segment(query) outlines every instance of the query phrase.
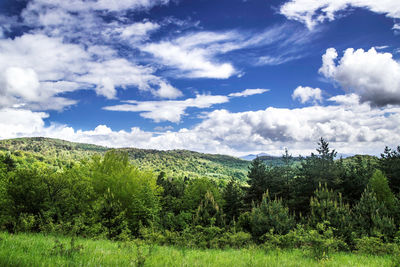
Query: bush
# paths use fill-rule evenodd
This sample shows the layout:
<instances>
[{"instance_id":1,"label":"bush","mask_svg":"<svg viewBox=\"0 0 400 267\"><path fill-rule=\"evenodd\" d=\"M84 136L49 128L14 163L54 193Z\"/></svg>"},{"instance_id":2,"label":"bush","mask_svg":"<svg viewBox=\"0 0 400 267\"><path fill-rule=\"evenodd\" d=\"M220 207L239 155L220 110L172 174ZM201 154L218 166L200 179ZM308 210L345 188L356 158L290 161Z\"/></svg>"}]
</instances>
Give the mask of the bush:
<instances>
[{"instance_id":1,"label":"bush","mask_svg":"<svg viewBox=\"0 0 400 267\"><path fill-rule=\"evenodd\" d=\"M348 241L351 239L352 225L352 216L351 211L349 205L344 204L342 198L341 194L334 193L333 191L328 189L326 185L323 188L320 184L318 189L315 192L315 197L312 197L310 203L311 213L309 218L309 222L312 227L316 227L319 222L329 221L332 228L335 236L342 238Z\"/></svg>"},{"instance_id":2,"label":"bush","mask_svg":"<svg viewBox=\"0 0 400 267\"><path fill-rule=\"evenodd\" d=\"M378 201L375 194L372 190L367 187L363 193L360 200L354 208L354 221L355 229L360 237L367 236L383 236L385 240L390 240L394 236L395 230L395 224L393 219L389 217L388 211L384 205L384 204Z\"/></svg>"},{"instance_id":3,"label":"bush","mask_svg":"<svg viewBox=\"0 0 400 267\"><path fill-rule=\"evenodd\" d=\"M268 250L279 248L285 249L290 248L302 248L306 255L310 256L315 259L320 260L328 258L330 253L340 250L347 250L348 248L345 242L339 239L335 238L333 234L334 228L330 227L328 222L318 223L316 229L310 229L306 230L302 225L298 225L296 229L290 231L288 234L284 235L274 234L273 231L264 235L262 239L264 242L263 247Z\"/></svg>"},{"instance_id":4,"label":"bush","mask_svg":"<svg viewBox=\"0 0 400 267\"><path fill-rule=\"evenodd\" d=\"M393 254L398 253L399 248L397 244L391 243L384 243L382 239L383 238L375 237L362 237L364 238L356 239L356 248L358 252L363 254L378 255Z\"/></svg>"},{"instance_id":5,"label":"bush","mask_svg":"<svg viewBox=\"0 0 400 267\"><path fill-rule=\"evenodd\" d=\"M347 248L346 243L339 239L335 238L333 234L334 228L330 227L328 222L318 223L316 229L309 230L306 234L304 238L304 247L312 258L319 260L327 259L330 253L335 252L339 250L346 250Z\"/></svg>"},{"instance_id":6,"label":"bush","mask_svg":"<svg viewBox=\"0 0 400 267\"><path fill-rule=\"evenodd\" d=\"M276 233L281 235L289 232L293 228L294 224L294 217L289 213L289 209L283 205L282 200L279 199L271 200L267 191L263 197L262 201L259 206L253 208L250 218L251 232L254 238L258 240L266 233L270 232L272 229Z\"/></svg>"}]
</instances>

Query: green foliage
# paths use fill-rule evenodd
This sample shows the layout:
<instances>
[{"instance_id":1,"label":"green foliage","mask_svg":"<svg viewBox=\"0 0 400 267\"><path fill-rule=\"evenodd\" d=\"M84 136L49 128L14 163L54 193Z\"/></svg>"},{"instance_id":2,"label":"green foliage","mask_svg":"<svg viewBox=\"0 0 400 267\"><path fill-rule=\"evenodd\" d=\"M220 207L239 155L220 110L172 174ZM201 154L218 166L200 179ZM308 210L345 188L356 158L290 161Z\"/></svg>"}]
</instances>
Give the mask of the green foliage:
<instances>
[{"instance_id":1,"label":"green foliage","mask_svg":"<svg viewBox=\"0 0 400 267\"><path fill-rule=\"evenodd\" d=\"M212 196L216 204L220 207L222 203L222 198L218 188L213 181L206 178L201 178L199 179L194 179L189 182L185 189L183 199L183 204L185 209L195 214L200 204L205 201L207 193Z\"/></svg>"},{"instance_id":2,"label":"green foliage","mask_svg":"<svg viewBox=\"0 0 400 267\"><path fill-rule=\"evenodd\" d=\"M323 260L329 258L330 254L346 247L346 243L345 243L339 239L335 238L333 233L334 229L329 226L329 222L317 223L316 229L309 230L306 234L304 240L304 246L309 252L311 256L317 260Z\"/></svg>"},{"instance_id":3,"label":"green foliage","mask_svg":"<svg viewBox=\"0 0 400 267\"><path fill-rule=\"evenodd\" d=\"M176 150L164 151L150 150L131 148L117 149L122 152L127 153L130 161L142 170L151 170L158 172L162 170L175 177L182 177L186 176L195 178L204 177L227 180L233 177L241 181L245 181L247 167L250 162L240 159L223 155L204 154L185 150ZM24 155L32 160L42 161L53 166L62 167L71 167L75 162L92 156L96 154L104 155L110 149L105 147L87 144L83 144L48 138L36 137L31 138L21 138L5 140L0 140L0 150L5 150Z\"/></svg>"},{"instance_id":4,"label":"green foliage","mask_svg":"<svg viewBox=\"0 0 400 267\"><path fill-rule=\"evenodd\" d=\"M204 197L204 198L199 205L194 218L194 224L196 225L209 226L213 226L215 225L220 226L224 226L224 215L222 210L218 203L216 201L212 192L211 191L207 191Z\"/></svg>"},{"instance_id":5,"label":"green foliage","mask_svg":"<svg viewBox=\"0 0 400 267\"><path fill-rule=\"evenodd\" d=\"M393 243L384 243L382 239L378 237L369 237L365 236L365 237L358 239L356 239L356 248L359 253L367 254L372 255L387 255L385 254L394 255L395 253L399 253L399 246Z\"/></svg>"},{"instance_id":6,"label":"green foliage","mask_svg":"<svg viewBox=\"0 0 400 267\"><path fill-rule=\"evenodd\" d=\"M357 203L366 187L378 164L378 160L375 156L362 155L357 155L355 156L340 160L342 164L341 173L341 179L342 181L339 189L342 194L345 201L350 204L353 205Z\"/></svg>"},{"instance_id":7,"label":"green foliage","mask_svg":"<svg viewBox=\"0 0 400 267\"><path fill-rule=\"evenodd\" d=\"M299 169L298 174L293 184L295 188L295 200L292 201L290 206L303 214L309 213L308 204L315 190L318 188L319 184L325 184L330 188L336 189L341 182L340 178L341 170L341 166L340 162L335 162L334 159L336 155L336 151L329 148L329 143L322 138L318 141L317 155L311 152L311 156L306 158L302 163Z\"/></svg>"},{"instance_id":8,"label":"green foliage","mask_svg":"<svg viewBox=\"0 0 400 267\"><path fill-rule=\"evenodd\" d=\"M0 146L11 151L0 151L0 229L12 232L38 232L129 241L136 237L143 238L146 242L196 248L234 248L255 246L252 242L263 242L266 249L302 248L314 258L324 259L333 251L349 247L355 248L357 244L380 241L376 239L359 241L366 237L379 238L385 245L391 242L398 243L398 235L394 235L400 219L398 200L391 192L391 178L385 179L386 175L397 168L395 164L386 164L388 155L394 163L397 153L385 151L386 159L379 160L379 168L385 172L375 171L378 162L374 157L358 156L348 159L334 160L335 153L324 139L319 140L318 154L307 158L296 168L287 150L283 157L284 165L268 167L258 158L253 161L248 171L249 180L247 185L232 174L228 183L226 174L237 168L243 168L242 161L219 155L208 155L186 151L160 151L129 149L111 150L89 145L71 143L53 139L30 138L0 141ZM202 171L211 171L210 166L228 166L230 170L214 168L211 175ZM153 168L159 173L158 177L148 169ZM145 257L146 266L151 258ZM128 264L136 263L133 257ZM295 228L296 223L303 225ZM82 155L91 155L87 159Z\"/></svg>"},{"instance_id":9,"label":"green foliage","mask_svg":"<svg viewBox=\"0 0 400 267\"><path fill-rule=\"evenodd\" d=\"M388 210L393 210L395 209L396 199L394 195L390 189L387 178L384 175L380 170L376 170L372 176L369 181L369 186L372 192L374 192L376 197L379 202L383 203Z\"/></svg>"},{"instance_id":10,"label":"green foliage","mask_svg":"<svg viewBox=\"0 0 400 267\"><path fill-rule=\"evenodd\" d=\"M393 150L386 146L384 151L381 155L380 163L380 167L385 174L388 178L390 187L395 194L396 194L400 193L400 146L398 146L397 149L393 149Z\"/></svg>"},{"instance_id":11,"label":"green foliage","mask_svg":"<svg viewBox=\"0 0 400 267\"><path fill-rule=\"evenodd\" d=\"M225 188L223 192L223 198L224 202L223 206L223 210L226 217L226 220L228 224L232 222L233 221L238 219L243 208L244 207L243 202L243 195L244 197L243 191L238 183L231 179L230 181Z\"/></svg>"},{"instance_id":12,"label":"green foliage","mask_svg":"<svg viewBox=\"0 0 400 267\"><path fill-rule=\"evenodd\" d=\"M354 208L354 221L355 231L357 231L360 236L378 236L383 235L387 238L392 238L396 229L392 218L388 217L388 211L385 207L384 204L378 201L375 194L372 190L367 187L367 188L362 195L360 200Z\"/></svg>"},{"instance_id":13,"label":"green foliage","mask_svg":"<svg viewBox=\"0 0 400 267\"><path fill-rule=\"evenodd\" d=\"M280 234L285 234L289 232L293 227L295 223L294 218L289 212L289 209L283 205L282 200L278 199L271 200L267 190L267 192L264 195L261 203L257 206L252 209L250 220L251 228L251 232L254 238L257 240L266 233L270 232L271 230L275 233Z\"/></svg>"},{"instance_id":14,"label":"green foliage","mask_svg":"<svg viewBox=\"0 0 400 267\"><path fill-rule=\"evenodd\" d=\"M123 221L125 216L128 223L129 229L133 233L138 233L139 226L139 222L148 225L156 220L160 208L158 196L160 193L160 188L156 183L156 179L151 172L147 172L139 171L136 167L129 163L127 154L112 150L106 153L102 159L98 157L93 157L92 168L92 175L93 187L97 196L106 196L107 201L113 203L102 203L100 210L106 215L100 220L109 220L111 215L106 213L111 211L109 206L114 205L111 209L115 214L113 215L117 221Z\"/></svg>"},{"instance_id":15,"label":"green foliage","mask_svg":"<svg viewBox=\"0 0 400 267\"><path fill-rule=\"evenodd\" d=\"M334 193L333 190L329 190L325 184L325 186L319 185L319 188L315 192L315 196L311 198L310 205L310 215L309 219L311 227L316 227L321 222L328 221L333 230L335 236L340 237L348 241L351 237L352 227L352 213L349 205L344 204L342 198L341 194Z\"/></svg>"},{"instance_id":16,"label":"green foliage","mask_svg":"<svg viewBox=\"0 0 400 267\"><path fill-rule=\"evenodd\" d=\"M329 226L329 222L323 222L317 224L315 228L305 229L302 225L298 225L297 228L284 235L275 234L273 231L265 234L262 238L264 242L264 247L268 250L280 248L282 249L293 248L299 248L303 249L305 254L317 260L323 260L328 259L330 254L342 250L348 250L347 246L345 242L335 237L334 232L335 229Z\"/></svg>"}]
</instances>

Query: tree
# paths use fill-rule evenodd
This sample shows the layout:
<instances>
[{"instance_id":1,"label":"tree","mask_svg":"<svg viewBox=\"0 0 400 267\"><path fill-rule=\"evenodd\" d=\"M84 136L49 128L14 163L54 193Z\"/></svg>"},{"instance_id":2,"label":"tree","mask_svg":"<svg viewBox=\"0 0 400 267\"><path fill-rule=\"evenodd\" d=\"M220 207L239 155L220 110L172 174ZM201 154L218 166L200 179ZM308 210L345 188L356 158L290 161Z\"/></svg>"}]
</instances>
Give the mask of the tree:
<instances>
[{"instance_id":1,"label":"tree","mask_svg":"<svg viewBox=\"0 0 400 267\"><path fill-rule=\"evenodd\" d=\"M318 189L315 191L315 195L311 198L310 203L310 215L309 220L311 226L316 227L319 223L323 222L328 221L333 228L336 236L341 237L347 240L351 239L352 225L352 216L351 211L349 206L343 202L341 194L337 194L331 189L329 190L326 185L323 186L320 184Z\"/></svg>"},{"instance_id":2,"label":"tree","mask_svg":"<svg viewBox=\"0 0 400 267\"><path fill-rule=\"evenodd\" d=\"M125 215L125 211L124 211L120 202L116 200L112 192L108 189L100 201L99 213L100 219L101 224L106 228L107 232L107 239L117 239L121 236L125 234L127 235L130 234L127 223Z\"/></svg>"},{"instance_id":3,"label":"tree","mask_svg":"<svg viewBox=\"0 0 400 267\"><path fill-rule=\"evenodd\" d=\"M129 162L127 153L111 150L105 154L103 158L94 156L92 160L92 165L91 178L94 190L98 197L102 197L109 189L113 196L121 205L122 210L126 211L126 216L130 231L134 234L138 234L140 222L145 226L149 225L153 222L157 222L160 208L159 201L159 196L161 192L161 188L157 184L157 179L150 171L141 171Z\"/></svg>"},{"instance_id":4,"label":"tree","mask_svg":"<svg viewBox=\"0 0 400 267\"><path fill-rule=\"evenodd\" d=\"M290 205L298 212L304 214L308 213L309 203L311 197L320 184L326 184L328 188L337 189L341 182L340 177L341 171L338 164L334 161L336 154L336 150L330 150L328 142L321 137L318 143L317 149L318 154L311 153L311 156L306 158L302 163L298 171L298 174L295 180L293 181L295 188L293 203Z\"/></svg>"},{"instance_id":5,"label":"tree","mask_svg":"<svg viewBox=\"0 0 400 267\"><path fill-rule=\"evenodd\" d=\"M384 204L378 201L374 192L368 187L367 187L363 193L360 200L354 208L354 229L358 232L359 236L377 236L384 235L385 238L390 238L394 233L396 228L393 219L389 217L388 211L384 205Z\"/></svg>"},{"instance_id":6,"label":"tree","mask_svg":"<svg viewBox=\"0 0 400 267\"><path fill-rule=\"evenodd\" d=\"M209 191L207 191L197 209L194 219L194 224L196 225L200 225L205 227L210 226L224 226L224 217L223 212L220 206L215 199L213 193Z\"/></svg>"},{"instance_id":7,"label":"tree","mask_svg":"<svg viewBox=\"0 0 400 267\"><path fill-rule=\"evenodd\" d=\"M241 188L237 182L232 179L230 181L225 188L223 192L223 199L224 201L223 210L225 214L227 223L229 223L234 220L237 220L243 207L243 192Z\"/></svg>"},{"instance_id":8,"label":"tree","mask_svg":"<svg viewBox=\"0 0 400 267\"><path fill-rule=\"evenodd\" d=\"M395 207L396 199L394 195L390 189L387 178L384 175L380 170L376 170L369 181L369 187L371 190L375 195L378 201L384 204L386 208L390 211L394 211Z\"/></svg>"},{"instance_id":9,"label":"tree","mask_svg":"<svg viewBox=\"0 0 400 267\"><path fill-rule=\"evenodd\" d=\"M381 169L387 177L389 181L389 185L393 192L396 194L400 193L400 146L398 146L396 150L394 148L393 150L386 146L384 151L381 155L380 163L380 167Z\"/></svg>"},{"instance_id":10,"label":"tree","mask_svg":"<svg viewBox=\"0 0 400 267\"><path fill-rule=\"evenodd\" d=\"M358 202L368 183L376 167L372 162L371 158L363 156L358 155L347 159L346 164L344 164L342 158L339 163L341 166L341 183L339 188L340 192L342 192L344 200L352 206Z\"/></svg>"},{"instance_id":11,"label":"tree","mask_svg":"<svg viewBox=\"0 0 400 267\"><path fill-rule=\"evenodd\" d=\"M263 195L261 203L253 208L250 217L251 232L254 238L259 239L265 234L271 231L277 234L283 235L288 233L294 226L295 221L293 216L289 213L289 209L285 207L281 199L277 199L271 200L268 191Z\"/></svg>"},{"instance_id":12,"label":"tree","mask_svg":"<svg viewBox=\"0 0 400 267\"><path fill-rule=\"evenodd\" d=\"M256 157L251 163L249 167L248 176L247 174L249 187L247 191L246 197L246 201L250 206L252 202L259 203L261 202L263 194L265 193L268 187L267 182L267 170L265 165L259 157Z\"/></svg>"}]
</instances>

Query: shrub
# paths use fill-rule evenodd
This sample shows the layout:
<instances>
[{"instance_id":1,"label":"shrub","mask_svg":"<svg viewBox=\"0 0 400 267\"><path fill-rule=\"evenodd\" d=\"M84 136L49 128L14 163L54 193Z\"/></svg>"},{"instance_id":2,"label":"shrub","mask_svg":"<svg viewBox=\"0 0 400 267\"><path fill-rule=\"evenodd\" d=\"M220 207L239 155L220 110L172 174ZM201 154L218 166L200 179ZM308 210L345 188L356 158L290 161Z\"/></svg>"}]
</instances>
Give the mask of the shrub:
<instances>
[{"instance_id":1,"label":"shrub","mask_svg":"<svg viewBox=\"0 0 400 267\"><path fill-rule=\"evenodd\" d=\"M273 232L281 235L289 232L293 228L294 224L294 217L289 213L289 209L283 205L282 200L279 199L271 200L269 196L268 192L266 192L263 197L262 201L259 206L253 208L250 218L251 233L256 240L259 240L264 234L269 232L273 229Z\"/></svg>"},{"instance_id":2,"label":"shrub","mask_svg":"<svg viewBox=\"0 0 400 267\"><path fill-rule=\"evenodd\" d=\"M388 211L385 207L384 204L378 201L374 192L367 187L363 193L360 200L354 208L354 219L355 229L360 237L363 236L378 236L382 235L386 240L390 240L393 236L395 232L395 227L394 220L388 216Z\"/></svg>"},{"instance_id":3,"label":"shrub","mask_svg":"<svg viewBox=\"0 0 400 267\"><path fill-rule=\"evenodd\" d=\"M356 239L356 248L358 252L363 254L378 255L393 254L397 252L398 253L399 248L396 244L392 243L384 243L382 239L383 238L375 237L362 237L364 238Z\"/></svg>"},{"instance_id":4,"label":"shrub","mask_svg":"<svg viewBox=\"0 0 400 267\"><path fill-rule=\"evenodd\" d=\"M315 192L315 196L311 198L310 205L311 213L309 218L309 222L311 227L316 227L319 222L329 221L332 228L335 236L343 238L346 240L350 240L351 236L352 226L352 217L351 211L349 205L344 204L342 198L341 194L334 193L333 191L328 189L326 185L323 188L320 184L318 189Z\"/></svg>"},{"instance_id":5,"label":"shrub","mask_svg":"<svg viewBox=\"0 0 400 267\"><path fill-rule=\"evenodd\" d=\"M306 234L304 238L304 247L310 256L317 260L322 260L328 258L330 253L346 249L347 247L346 243L339 239L335 238L333 234L334 228L330 227L329 223L326 222L317 224L317 228L309 230Z\"/></svg>"}]
</instances>

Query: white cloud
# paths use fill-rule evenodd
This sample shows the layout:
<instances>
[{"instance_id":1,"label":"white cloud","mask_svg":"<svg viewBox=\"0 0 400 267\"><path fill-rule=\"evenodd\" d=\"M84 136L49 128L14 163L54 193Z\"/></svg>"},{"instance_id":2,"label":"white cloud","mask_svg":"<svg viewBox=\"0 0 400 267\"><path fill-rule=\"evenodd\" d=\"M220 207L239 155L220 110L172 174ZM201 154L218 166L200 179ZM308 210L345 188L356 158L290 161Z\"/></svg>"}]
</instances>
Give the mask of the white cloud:
<instances>
[{"instance_id":1,"label":"white cloud","mask_svg":"<svg viewBox=\"0 0 400 267\"><path fill-rule=\"evenodd\" d=\"M352 92L360 96L360 102L369 102L373 105L380 106L391 104L400 104L400 63L393 59L392 53L379 53L373 48L367 51L361 49L355 50L352 48L347 49L342 57L336 65L338 54L334 48L329 48L322 58L323 64L319 71L326 77L331 79L337 83L348 92Z\"/></svg>"},{"instance_id":2,"label":"white cloud","mask_svg":"<svg viewBox=\"0 0 400 267\"><path fill-rule=\"evenodd\" d=\"M178 69L183 72L185 76L192 78L217 78L221 79L228 78L236 72L233 66L229 63L222 63L215 59L215 55L222 52L212 48L212 45L222 41L231 40L232 36L230 33L217 34L210 32L200 32L200 33L185 35L187 36L180 37L173 41L164 41L157 43L150 43L141 48L144 51L150 53L162 61L163 64Z\"/></svg>"},{"instance_id":3,"label":"white cloud","mask_svg":"<svg viewBox=\"0 0 400 267\"><path fill-rule=\"evenodd\" d=\"M177 131L157 132L148 132L135 127L127 131L114 131L106 125L100 125L94 129L86 131L74 129L64 125L55 125L45 126L44 121L48 114L18 109L0 109L0 127L5 130L0 132L0 139L25 136L43 136L67 139L73 141L91 143L114 147L131 147L161 149L187 149L204 152L240 155L256 152L265 152L280 155L286 146L294 154L307 154L316 148L316 142L321 136L327 139L332 147L343 153L379 154L386 145L393 147L398 145L400 138L400 108L389 107L383 108L372 108L367 104L357 104L356 96L347 95L330 98L336 105L322 106L315 106L293 109L274 108L270 107L263 110L234 113L224 110L216 110L210 113L199 123L192 128L183 128ZM199 97L189 100L193 103L203 101L205 106L217 102L215 98L203 99ZM144 109L150 109L155 107L154 103L138 103ZM162 110L163 106L155 106Z\"/></svg>"},{"instance_id":4,"label":"white cloud","mask_svg":"<svg viewBox=\"0 0 400 267\"><path fill-rule=\"evenodd\" d=\"M198 95L194 98L189 98L184 100L152 101L137 101L135 100L123 101L125 104L104 107L103 109L111 111L139 112L142 117L150 119L156 122L168 121L176 123L179 123L184 115L187 108L196 108L201 109L208 108L216 104L228 103L231 97L245 97L253 95L260 94L267 92L270 89L245 89L244 91L230 94L228 96L216 95ZM168 93L169 89L165 92ZM161 92L163 89L160 89Z\"/></svg>"},{"instance_id":5,"label":"white cloud","mask_svg":"<svg viewBox=\"0 0 400 267\"><path fill-rule=\"evenodd\" d=\"M221 59L222 55L236 51L264 47L270 47L269 55L264 55L255 59L254 55L247 56L245 53L236 57L241 57L245 64L264 65L277 65L300 58L299 51L312 37L314 33L306 32L290 25L284 24L272 26L262 31L257 32L235 31L216 32L204 31L186 33L173 39L164 39L159 42L149 42L140 47L141 50L150 54L155 57L155 62L171 68L173 71L174 76L193 78L210 78L225 79L240 73L228 59Z\"/></svg>"},{"instance_id":6,"label":"white cloud","mask_svg":"<svg viewBox=\"0 0 400 267\"><path fill-rule=\"evenodd\" d=\"M28 8L39 7L53 7L51 8L59 7L67 11L72 12L79 12L95 10L112 12L116 11L137 10L144 10L149 9L157 5L164 5L168 4L169 0L109 0L94 0L90 1L80 0L72 0L68 1L58 0L34 0L28 3Z\"/></svg>"},{"instance_id":7,"label":"white cloud","mask_svg":"<svg viewBox=\"0 0 400 267\"><path fill-rule=\"evenodd\" d=\"M154 130L160 132L169 131L174 129L174 127L170 126L164 126L166 127L158 126L154 128Z\"/></svg>"},{"instance_id":8,"label":"white cloud","mask_svg":"<svg viewBox=\"0 0 400 267\"><path fill-rule=\"evenodd\" d=\"M168 98L175 98L181 95L180 91L161 78L154 75L155 69L148 67L140 66L118 57L111 49L98 46L94 46L87 49L80 45L64 43L61 38L53 38L40 34L25 34L14 39L0 39L0 107L11 106L15 104L21 104L36 108L53 109L62 109L66 106L77 103L59 96L64 93L84 89L93 88L97 94L111 99L116 97L116 87L125 88L130 85L144 91L148 91L159 97Z\"/></svg>"},{"instance_id":9,"label":"white cloud","mask_svg":"<svg viewBox=\"0 0 400 267\"><path fill-rule=\"evenodd\" d=\"M288 19L296 20L305 24L309 29L313 29L316 25L325 21L333 21L338 16L337 12L347 10L351 7L358 8L364 8L379 14L385 14L387 17L396 19L400 18L400 6L398 0L383 0L379 1L375 0L318 0L320 1L312 0L292 0L281 6L280 10L281 14L285 15Z\"/></svg>"},{"instance_id":10,"label":"white cloud","mask_svg":"<svg viewBox=\"0 0 400 267\"><path fill-rule=\"evenodd\" d=\"M262 94L269 91L269 89L262 89L258 88L256 89L245 89L244 91L235 93L232 93L227 96L231 97L245 97L258 94Z\"/></svg>"},{"instance_id":11,"label":"white cloud","mask_svg":"<svg viewBox=\"0 0 400 267\"><path fill-rule=\"evenodd\" d=\"M299 99L302 104L309 102L311 102L315 104L319 102L320 104L323 100L322 96L322 92L320 88L315 88L299 86L293 91L292 98L294 100Z\"/></svg>"},{"instance_id":12,"label":"white cloud","mask_svg":"<svg viewBox=\"0 0 400 267\"><path fill-rule=\"evenodd\" d=\"M150 31L151 32L157 30L160 26L159 24L150 22L151 21L148 21L144 22L139 22L131 24L122 28L116 30L121 32L121 37L125 39L131 38L134 37L141 37L145 36L147 37Z\"/></svg>"},{"instance_id":13,"label":"white cloud","mask_svg":"<svg viewBox=\"0 0 400 267\"><path fill-rule=\"evenodd\" d=\"M180 122L181 117L185 115L185 110L190 107L199 108L208 108L214 105L228 102L229 98L225 96L213 95L198 95L194 98L189 98L185 100L153 101L137 101L133 100L129 101L124 101L130 104L124 104L112 106L104 107L104 110L117 111L139 112L142 117L154 120L155 122L168 121L176 123Z\"/></svg>"}]
</instances>

